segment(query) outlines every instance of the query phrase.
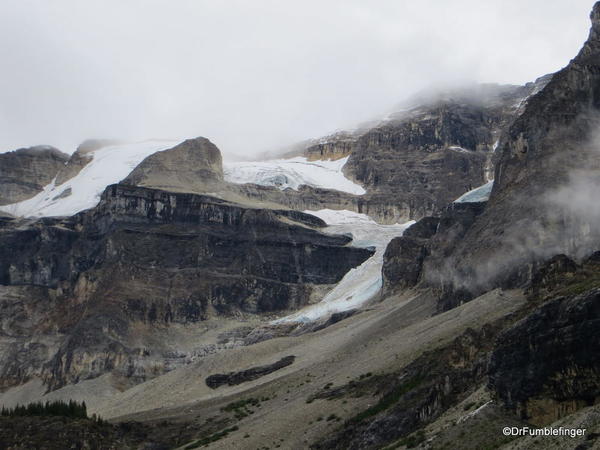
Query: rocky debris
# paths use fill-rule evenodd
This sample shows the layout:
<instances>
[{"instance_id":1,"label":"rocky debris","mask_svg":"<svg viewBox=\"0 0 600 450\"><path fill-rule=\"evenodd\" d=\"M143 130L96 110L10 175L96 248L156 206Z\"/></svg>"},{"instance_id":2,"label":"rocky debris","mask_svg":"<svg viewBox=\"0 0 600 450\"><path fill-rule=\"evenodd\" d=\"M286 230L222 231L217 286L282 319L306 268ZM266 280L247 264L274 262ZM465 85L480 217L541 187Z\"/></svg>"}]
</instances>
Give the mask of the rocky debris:
<instances>
[{"instance_id":1,"label":"rocky debris","mask_svg":"<svg viewBox=\"0 0 600 450\"><path fill-rule=\"evenodd\" d=\"M0 205L10 204L31 198L42 190L48 184L52 181L70 157L52 146L35 146L28 148L24 148L5 153L0 153Z\"/></svg>"},{"instance_id":2,"label":"rocky debris","mask_svg":"<svg viewBox=\"0 0 600 450\"><path fill-rule=\"evenodd\" d=\"M346 246L352 240L347 236L324 235L313 228L325 225L319 218L296 211L248 208L211 197L123 185L108 186L97 207L69 218L47 218L36 221L12 220L0 227L0 292L8 293L20 286L24 290L21 296L31 296L31 310L15 300L4 304L9 317L23 317L24 313L46 318L43 322L23 320L19 333L20 339L5 341L3 382L13 386L40 374L51 389L113 371L133 380L141 381L168 370L159 351L146 355L139 347L153 347L136 339L134 346L128 341L133 330L147 329L150 337L153 330L175 323L186 325L216 317L291 311L305 305L311 300L313 288L338 282L348 270L359 265L373 254L371 250Z\"/></svg>"},{"instance_id":3,"label":"rocky debris","mask_svg":"<svg viewBox=\"0 0 600 450\"><path fill-rule=\"evenodd\" d=\"M193 139L189 139L168 150L156 152L143 160L122 183L125 184L157 188L172 191L195 192L207 192L218 186L223 179L222 159L219 149L206 138L201 137Z\"/></svg>"},{"instance_id":4,"label":"rocky debris","mask_svg":"<svg viewBox=\"0 0 600 450\"><path fill-rule=\"evenodd\" d=\"M291 355L285 357L274 363L267 365L253 367L248 369L236 372L232 372L225 374L217 374L211 375L206 378L206 383L210 388L215 389L225 384L231 386L254 380L274 372L290 365L295 361L295 356Z\"/></svg>"},{"instance_id":5,"label":"rocky debris","mask_svg":"<svg viewBox=\"0 0 600 450\"><path fill-rule=\"evenodd\" d=\"M311 447L316 449L379 448L389 444L414 446L426 440L424 426L440 417L443 412L465 400L475 386L486 385L494 395L494 412L505 421L495 422L501 426L512 423L522 426L545 426L587 406L596 404L600 393L600 371L596 356L600 342L595 331L600 321L600 265L591 257L578 266L563 255L555 255L533 275L533 279L549 292L544 301L532 298L520 309L476 330L468 329L449 345L424 354L397 373L364 376L338 387L328 386L310 398L337 399L370 395L378 398L373 405L346 421L341 428ZM465 438L454 431L454 446ZM440 448L435 440L432 448Z\"/></svg>"},{"instance_id":6,"label":"rocky debris","mask_svg":"<svg viewBox=\"0 0 600 450\"><path fill-rule=\"evenodd\" d=\"M358 413L321 441L310 446L314 449L371 449L380 448L404 438L437 418L446 410L466 398L473 389L485 380L487 356L493 345L494 339L507 320L501 320L496 323L484 326L481 330L468 329L447 346L434 351L425 353L398 373L366 376L339 387L331 387L317 394L314 398L338 398L369 395L373 395L378 398L371 407Z\"/></svg>"},{"instance_id":7,"label":"rocky debris","mask_svg":"<svg viewBox=\"0 0 600 450\"><path fill-rule=\"evenodd\" d=\"M546 425L583 407L594 404L600 394L600 367L596 356L600 348L600 340L597 331L600 320L600 287L579 295L551 300L500 335L491 357L489 385L508 408L514 411L521 417L536 425Z\"/></svg>"}]
</instances>

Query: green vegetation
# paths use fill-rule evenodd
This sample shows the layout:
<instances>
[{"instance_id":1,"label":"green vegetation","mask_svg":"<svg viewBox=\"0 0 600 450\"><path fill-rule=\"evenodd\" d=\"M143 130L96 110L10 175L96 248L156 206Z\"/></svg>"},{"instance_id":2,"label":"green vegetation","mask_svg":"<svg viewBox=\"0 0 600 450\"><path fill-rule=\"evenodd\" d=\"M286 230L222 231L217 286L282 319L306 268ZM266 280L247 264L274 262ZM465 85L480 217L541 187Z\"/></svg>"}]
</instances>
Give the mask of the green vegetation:
<instances>
[{"instance_id":1,"label":"green vegetation","mask_svg":"<svg viewBox=\"0 0 600 450\"><path fill-rule=\"evenodd\" d=\"M401 447L412 448L418 447L421 443L425 441L426 438L424 430L419 430L419 431L399 440L394 443L383 448L382 450L395 450L401 448Z\"/></svg>"},{"instance_id":2,"label":"green vegetation","mask_svg":"<svg viewBox=\"0 0 600 450\"><path fill-rule=\"evenodd\" d=\"M80 403L72 400L66 402L60 401L35 402L25 405L18 405L13 408L2 407L0 411L1 416L17 417L26 416L61 416L73 418L81 418L86 419L88 418L86 405L85 402ZM93 419L100 422L101 420L94 415Z\"/></svg>"},{"instance_id":3,"label":"green vegetation","mask_svg":"<svg viewBox=\"0 0 600 450\"><path fill-rule=\"evenodd\" d=\"M600 277L597 276L574 282L566 286L556 290L554 294L556 296L573 296L578 295L598 287L600 287Z\"/></svg>"},{"instance_id":4,"label":"green vegetation","mask_svg":"<svg viewBox=\"0 0 600 450\"><path fill-rule=\"evenodd\" d=\"M419 377L415 377L401 384L393 389L392 391L382 397L377 404L360 413L347 421L347 424L357 423L374 416L379 413L391 407L397 403L403 395L419 386L423 379Z\"/></svg>"},{"instance_id":5,"label":"green vegetation","mask_svg":"<svg viewBox=\"0 0 600 450\"><path fill-rule=\"evenodd\" d=\"M226 437L230 433L239 429L237 426L233 426L233 427L225 429L198 440L184 447L185 450L191 450L202 446L206 446L211 443L219 440Z\"/></svg>"},{"instance_id":6,"label":"green vegetation","mask_svg":"<svg viewBox=\"0 0 600 450\"><path fill-rule=\"evenodd\" d=\"M233 412L236 419L240 420L254 413L253 407L257 408L261 407L261 400L268 400L267 396L261 399L255 398L250 398L237 401L229 404L220 409L225 412Z\"/></svg>"},{"instance_id":7,"label":"green vegetation","mask_svg":"<svg viewBox=\"0 0 600 450\"><path fill-rule=\"evenodd\" d=\"M422 430L420 430L414 433L403 439L398 443L400 447L403 445L407 448L414 448L426 440L425 432Z\"/></svg>"},{"instance_id":8,"label":"green vegetation","mask_svg":"<svg viewBox=\"0 0 600 450\"><path fill-rule=\"evenodd\" d=\"M260 402L260 400L255 398L247 398L249 399L244 399L234 402L230 403L224 407L223 406L222 411L229 412L237 410L246 407L250 405L253 406L257 406Z\"/></svg>"},{"instance_id":9,"label":"green vegetation","mask_svg":"<svg viewBox=\"0 0 600 450\"><path fill-rule=\"evenodd\" d=\"M466 404L465 404L463 408L465 412L470 410L475 406L476 402L470 402Z\"/></svg>"}]
</instances>

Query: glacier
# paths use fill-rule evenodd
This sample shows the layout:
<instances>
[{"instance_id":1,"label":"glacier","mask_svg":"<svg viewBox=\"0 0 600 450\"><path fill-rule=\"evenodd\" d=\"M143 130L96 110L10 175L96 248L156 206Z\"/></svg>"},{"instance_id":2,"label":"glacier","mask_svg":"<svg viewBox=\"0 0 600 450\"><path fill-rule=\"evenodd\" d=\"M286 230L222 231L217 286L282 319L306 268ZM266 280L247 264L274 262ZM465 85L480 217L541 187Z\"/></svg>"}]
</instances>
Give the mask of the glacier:
<instances>
[{"instance_id":1,"label":"glacier","mask_svg":"<svg viewBox=\"0 0 600 450\"><path fill-rule=\"evenodd\" d=\"M2 206L0 209L15 216L32 217L63 216L72 215L97 205L103 192L108 185L116 183L127 177L132 170L148 156L158 151L169 149L177 145L179 141L163 140L148 140L140 142L128 143L107 146L85 153L93 159L74 177L59 185L55 185L55 180L45 186L43 190L32 198L20 202Z\"/></svg>"},{"instance_id":2,"label":"glacier","mask_svg":"<svg viewBox=\"0 0 600 450\"><path fill-rule=\"evenodd\" d=\"M322 232L336 234L352 234L353 238L352 245L359 247L375 247L375 253L361 265L349 271L335 287L328 292L320 302L306 307L290 315L271 322L275 324L293 322L309 322L324 317L333 313L345 311L359 307L379 293L383 285L382 274L383 258L387 245L393 238L401 235L415 221L410 221L402 224L384 225L378 224L366 215L346 210L336 210L325 209L316 211L304 211L324 220L328 226Z\"/></svg>"},{"instance_id":3,"label":"glacier","mask_svg":"<svg viewBox=\"0 0 600 450\"><path fill-rule=\"evenodd\" d=\"M274 186L282 190L290 188L296 190L302 185L307 185L320 188L332 189L357 195L362 195L366 193L364 188L344 176L342 169L349 157L333 160L324 160L310 161L304 157L295 157L288 159L281 159L262 161L238 162L223 162L225 180L232 183L240 184L251 183L266 186Z\"/></svg>"},{"instance_id":4,"label":"glacier","mask_svg":"<svg viewBox=\"0 0 600 450\"><path fill-rule=\"evenodd\" d=\"M485 184L465 193L455 200L453 203L462 203L483 202L488 201L492 190L494 181L492 180Z\"/></svg>"}]
</instances>

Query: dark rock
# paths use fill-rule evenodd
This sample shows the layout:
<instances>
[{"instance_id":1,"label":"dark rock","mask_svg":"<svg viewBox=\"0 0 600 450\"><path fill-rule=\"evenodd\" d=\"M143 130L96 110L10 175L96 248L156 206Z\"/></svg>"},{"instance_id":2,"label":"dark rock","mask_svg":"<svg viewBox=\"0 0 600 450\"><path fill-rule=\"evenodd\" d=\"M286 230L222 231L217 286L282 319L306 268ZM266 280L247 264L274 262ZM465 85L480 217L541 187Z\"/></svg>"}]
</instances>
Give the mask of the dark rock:
<instances>
[{"instance_id":1,"label":"dark rock","mask_svg":"<svg viewBox=\"0 0 600 450\"><path fill-rule=\"evenodd\" d=\"M283 358L273 364L253 367L242 371L235 372L231 372L227 374L217 374L206 377L206 383L210 388L215 389L226 384L230 386L236 385L262 377L292 364L296 357L292 355Z\"/></svg>"},{"instance_id":2,"label":"dark rock","mask_svg":"<svg viewBox=\"0 0 600 450\"><path fill-rule=\"evenodd\" d=\"M553 257L541 265L533 275L528 290L529 295L536 296L551 292L559 286L563 284L565 276L574 274L578 271L579 267L574 261L565 255L560 254Z\"/></svg>"},{"instance_id":3,"label":"dark rock","mask_svg":"<svg viewBox=\"0 0 600 450\"><path fill-rule=\"evenodd\" d=\"M440 288L440 299L438 303L438 311L444 311L471 299L472 295L468 291L456 289L453 285L443 284L444 277L454 273L455 267L443 265L447 254L452 243L459 242L485 208L485 203L450 203L439 218L430 217L424 218L407 229L401 237L394 238L388 245L385 252L382 272L384 283L384 292L390 293L400 289L412 287L419 283L425 287L434 286Z\"/></svg>"},{"instance_id":4,"label":"dark rock","mask_svg":"<svg viewBox=\"0 0 600 450\"><path fill-rule=\"evenodd\" d=\"M596 264L600 263L600 251L597 251L595 252L587 258L587 262L589 263Z\"/></svg>"},{"instance_id":5,"label":"dark rock","mask_svg":"<svg viewBox=\"0 0 600 450\"><path fill-rule=\"evenodd\" d=\"M492 163L493 147L500 133L512 120L517 112L517 105L534 87L482 85L474 89L456 90L412 100L413 105L408 111L394 115L390 120L366 131L357 138L355 146L344 169L347 174L365 187L369 194L380 193L393 200L402 209L396 218L406 221L440 213L446 205L464 193L485 183Z\"/></svg>"},{"instance_id":6,"label":"dark rock","mask_svg":"<svg viewBox=\"0 0 600 450\"><path fill-rule=\"evenodd\" d=\"M322 323L318 324L317 326L311 327L311 331L314 332L324 329L328 327L344 320L356 314L359 311L356 309L350 309L350 310L338 312L335 312Z\"/></svg>"},{"instance_id":7,"label":"dark rock","mask_svg":"<svg viewBox=\"0 0 600 450\"><path fill-rule=\"evenodd\" d=\"M410 237L425 239L431 238L437 231L440 221L440 217L425 217L420 220L408 228L404 231L403 236Z\"/></svg>"},{"instance_id":8,"label":"dark rock","mask_svg":"<svg viewBox=\"0 0 600 450\"><path fill-rule=\"evenodd\" d=\"M358 266L374 253L369 250L347 246L351 237L321 234L313 228L325 225L319 218L296 211L248 208L208 196L168 192L134 186L114 185L106 189L98 206L70 218L47 218L36 221L12 221L0 227L0 285L0 294L22 287L33 301L32 308L36 315L48 314L44 322L25 322L20 332L24 338L5 351L4 383L17 384L34 375L42 375L51 389L113 371L140 382L153 374L142 363L148 358L127 343L132 328L168 327L171 323L189 324L220 315L258 314L294 310L309 303L315 285L328 285L338 282L350 268ZM42 349L34 355L30 340L53 341L58 338L45 335L60 330L58 350ZM19 314L19 302L11 302L6 314ZM17 356L24 351L28 357Z\"/></svg>"},{"instance_id":9,"label":"dark rock","mask_svg":"<svg viewBox=\"0 0 600 450\"><path fill-rule=\"evenodd\" d=\"M600 289L594 289L583 294L566 298L558 298L548 302L530 315L500 335L491 358L489 385L506 406L536 425L546 425L585 406L594 404L600 395L600 365L596 356L600 350L600 337L597 332L600 321Z\"/></svg>"},{"instance_id":10,"label":"dark rock","mask_svg":"<svg viewBox=\"0 0 600 450\"><path fill-rule=\"evenodd\" d=\"M311 209L347 209L369 215L380 223L396 223L438 214L451 202L466 192L485 183L491 177L498 154L493 150L500 135L527 104L526 97L544 87L550 78L546 76L524 86L478 85L418 96L399 106L404 112L394 114L387 120L363 124L351 132L341 132L319 139L298 144L288 156L302 155L311 160L339 158L349 156L343 172L367 189L366 195L358 196L332 191L307 189L301 193L290 190L278 193L273 189L252 188L246 193L254 198L258 197L294 208Z\"/></svg>"},{"instance_id":11,"label":"dark rock","mask_svg":"<svg viewBox=\"0 0 600 450\"><path fill-rule=\"evenodd\" d=\"M382 270L383 280L384 292L388 293L394 290L408 288L416 285L420 277L423 261L427 252L426 247L423 241L417 238L401 236L393 239L387 246L384 256L384 261Z\"/></svg>"},{"instance_id":12,"label":"dark rock","mask_svg":"<svg viewBox=\"0 0 600 450\"><path fill-rule=\"evenodd\" d=\"M64 166L69 157L52 146L34 146L36 147L25 148L5 153L0 153L0 205L15 203L33 197L52 181L57 174Z\"/></svg>"},{"instance_id":13,"label":"dark rock","mask_svg":"<svg viewBox=\"0 0 600 450\"><path fill-rule=\"evenodd\" d=\"M471 298L496 287L512 288L522 286L529 282L538 265L557 253L578 261L589 255L590 249L600 248L600 229L597 225L600 215L594 193L600 189L598 172L596 136L600 114L600 22L596 19L600 12L600 4L596 4L592 16L592 28L588 39L579 53L565 68L554 74L545 86L529 98L521 112L501 139L499 150L501 155L496 167L493 191L485 209L464 233L440 229L434 238L438 244L424 264L424 277L448 291L467 292Z\"/></svg>"}]
</instances>

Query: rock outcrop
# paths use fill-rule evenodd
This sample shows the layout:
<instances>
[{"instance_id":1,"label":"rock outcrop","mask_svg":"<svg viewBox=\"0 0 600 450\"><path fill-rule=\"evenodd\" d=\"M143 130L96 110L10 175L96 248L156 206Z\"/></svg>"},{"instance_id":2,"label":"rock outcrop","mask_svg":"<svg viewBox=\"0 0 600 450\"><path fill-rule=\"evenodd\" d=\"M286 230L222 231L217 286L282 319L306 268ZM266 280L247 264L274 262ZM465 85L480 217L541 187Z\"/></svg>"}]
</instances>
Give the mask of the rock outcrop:
<instances>
[{"instance_id":1,"label":"rock outcrop","mask_svg":"<svg viewBox=\"0 0 600 450\"><path fill-rule=\"evenodd\" d=\"M350 237L322 234L314 229L325 225L320 219L297 211L249 208L207 196L178 193L124 185L113 185L106 189L98 206L69 218L43 219L30 223L7 219L0 230L0 294L7 323L3 329L13 330L14 337L3 339L1 380L4 387L21 383L34 375L43 377L50 389L115 371L123 376L140 381L169 369L165 362L166 348L148 344L146 349L142 335L152 339L152 330L168 327L172 324L191 324L217 316L272 313L293 310L308 303L316 286L337 283L346 272L372 255L373 251L349 246Z\"/></svg>"},{"instance_id":2,"label":"rock outcrop","mask_svg":"<svg viewBox=\"0 0 600 450\"><path fill-rule=\"evenodd\" d=\"M600 365L596 357L600 348L600 340L597 331L600 320L600 287L576 296L552 300L502 334L491 357L489 385L508 408L513 410L522 418L538 426L547 425L583 407L595 404L600 395Z\"/></svg>"},{"instance_id":3,"label":"rock outcrop","mask_svg":"<svg viewBox=\"0 0 600 450\"><path fill-rule=\"evenodd\" d=\"M309 160L349 158L344 168L344 173L367 189L367 194L361 196L345 195L341 197L322 192L310 193L319 200L311 202L333 205L333 209L344 208L367 214L382 223L397 223L441 213L446 205L468 191L487 182L492 176L494 166L498 158L496 151L499 136L522 111L530 95L540 90L550 79L546 76L524 86L499 85L487 84L421 95L409 100L409 105L401 105L403 111L390 115L386 120L365 124L351 132L340 132L305 144L302 150L295 153L305 155ZM279 201L283 204L301 202L302 197L286 192Z\"/></svg>"},{"instance_id":4,"label":"rock outcrop","mask_svg":"<svg viewBox=\"0 0 600 450\"><path fill-rule=\"evenodd\" d=\"M295 356L291 355L283 358L269 365L259 366L254 367L241 371L224 374L217 374L211 375L206 378L206 383L210 388L215 389L223 385L227 385L231 386L236 385L262 377L293 364Z\"/></svg>"},{"instance_id":5,"label":"rock outcrop","mask_svg":"<svg viewBox=\"0 0 600 450\"><path fill-rule=\"evenodd\" d=\"M446 255L453 250L454 246L461 242L467 232L476 220L484 212L486 205L485 201L471 203L452 203L445 208L440 217L425 217L407 229L403 236L395 238L389 244L384 255L383 275L385 292L390 292L418 285L422 287L436 287L439 292L438 311L444 311L450 309L473 297L467 291L455 289L453 284L443 276L452 271L452 267L447 267Z\"/></svg>"},{"instance_id":6,"label":"rock outcrop","mask_svg":"<svg viewBox=\"0 0 600 450\"><path fill-rule=\"evenodd\" d=\"M349 156L354 150L357 137L356 133L344 132L340 132L333 135L318 140L305 148L303 154L310 160L324 160L329 159L334 160Z\"/></svg>"},{"instance_id":7,"label":"rock outcrop","mask_svg":"<svg viewBox=\"0 0 600 450\"><path fill-rule=\"evenodd\" d=\"M25 148L5 153L0 153L0 205L15 203L32 197L38 193L55 178L70 157L52 146L34 146L36 147Z\"/></svg>"},{"instance_id":8,"label":"rock outcrop","mask_svg":"<svg viewBox=\"0 0 600 450\"><path fill-rule=\"evenodd\" d=\"M201 137L193 139L189 139L170 149L154 153L142 161L122 183L127 184L157 188L171 191L188 192L207 192L219 186L223 179L222 159L219 149L206 138Z\"/></svg>"},{"instance_id":9,"label":"rock outcrop","mask_svg":"<svg viewBox=\"0 0 600 450\"><path fill-rule=\"evenodd\" d=\"M564 254L577 260L582 258L600 246L600 230L597 226L600 214L594 194L600 189L597 128L600 123L600 5L596 5L592 14L592 28L588 39L581 51L565 68L553 75L549 82L529 99L520 114L501 139L499 149L501 156L496 167L493 191L485 209L458 237L452 230L436 235L438 251L426 259L424 277L434 285L450 287L454 291L468 292L471 297L499 286L514 287L526 283L539 264L553 255Z\"/></svg>"}]
</instances>

